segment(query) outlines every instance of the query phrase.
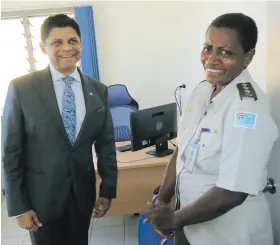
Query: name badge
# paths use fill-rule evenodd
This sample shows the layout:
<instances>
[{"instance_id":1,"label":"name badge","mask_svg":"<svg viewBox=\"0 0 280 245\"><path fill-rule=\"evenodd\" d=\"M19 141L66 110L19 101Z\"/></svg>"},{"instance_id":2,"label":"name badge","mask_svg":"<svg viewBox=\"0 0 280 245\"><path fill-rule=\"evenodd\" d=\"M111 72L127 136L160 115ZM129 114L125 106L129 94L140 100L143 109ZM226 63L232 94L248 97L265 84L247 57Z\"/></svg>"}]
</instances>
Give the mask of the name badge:
<instances>
[{"instance_id":1,"label":"name badge","mask_svg":"<svg viewBox=\"0 0 280 245\"><path fill-rule=\"evenodd\" d=\"M201 129L195 135L188 146L187 147L183 154L182 153L181 159L184 163L184 166L187 171L191 173L192 173L196 162L200 146Z\"/></svg>"},{"instance_id":2,"label":"name badge","mask_svg":"<svg viewBox=\"0 0 280 245\"><path fill-rule=\"evenodd\" d=\"M189 171L192 173L197 160L197 158L200 146L200 137L194 141L191 146L190 156L188 164L189 166Z\"/></svg>"}]
</instances>

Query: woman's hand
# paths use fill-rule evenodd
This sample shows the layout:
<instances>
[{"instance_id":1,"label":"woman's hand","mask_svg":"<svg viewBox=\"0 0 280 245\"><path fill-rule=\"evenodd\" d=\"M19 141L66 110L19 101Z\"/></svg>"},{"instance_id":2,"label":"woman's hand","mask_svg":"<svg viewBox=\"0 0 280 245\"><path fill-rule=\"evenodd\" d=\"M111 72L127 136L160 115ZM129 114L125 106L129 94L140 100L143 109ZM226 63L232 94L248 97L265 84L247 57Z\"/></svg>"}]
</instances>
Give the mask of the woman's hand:
<instances>
[{"instance_id":1,"label":"woman's hand","mask_svg":"<svg viewBox=\"0 0 280 245\"><path fill-rule=\"evenodd\" d=\"M155 204L149 209L148 213L147 218L144 222L151 222L154 227L155 232L168 239L171 239L173 233L178 229L178 225L176 223L176 219L174 213L174 212L168 205L164 204Z\"/></svg>"}]
</instances>

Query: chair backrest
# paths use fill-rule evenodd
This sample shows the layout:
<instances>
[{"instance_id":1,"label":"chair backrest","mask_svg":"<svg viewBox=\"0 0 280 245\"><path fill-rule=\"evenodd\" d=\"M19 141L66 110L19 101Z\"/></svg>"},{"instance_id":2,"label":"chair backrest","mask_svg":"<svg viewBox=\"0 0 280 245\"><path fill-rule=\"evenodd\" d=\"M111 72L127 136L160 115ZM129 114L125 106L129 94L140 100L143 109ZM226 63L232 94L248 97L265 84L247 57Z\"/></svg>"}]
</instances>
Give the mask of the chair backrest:
<instances>
[{"instance_id":1,"label":"chair backrest","mask_svg":"<svg viewBox=\"0 0 280 245\"><path fill-rule=\"evenodd\" d=\"M140 108L139 107L138 103L131 97L125 85L117 84L116 85L112 85L108 87L108 95L109 103L111 111L115 134L115 142L128 141L132 140L131 139L130 122L130 113L136 111Z\"/></svg>"},{"instance_id":2,"label":"chair backrest","mask_svg":"<svg viewBox=\"0 0 280 245\"><path fill-rule=\"evenodd\" d=\"M133 112L137 111L135 107L127 106L116 106L118 107L111 108L111 111L113 122L115 134L115 142L128 141L132 140L131 139L130 120L130 113Z\"/></svg>"},{"instance_id":3,"label":"chair backrest","mask_svg":"<svg viewBox=\"0 0 280 245\"><path fill-rule=\"evenodd\" d=\"M126 86L121 84L114 84L116 85L112 85L108 86L109 105L110 105L111 109L113 107L119 106L128 105L136 107L137 111L139 108L139 106L137 102L131 97Z\"/></svg>"}]
</instances>

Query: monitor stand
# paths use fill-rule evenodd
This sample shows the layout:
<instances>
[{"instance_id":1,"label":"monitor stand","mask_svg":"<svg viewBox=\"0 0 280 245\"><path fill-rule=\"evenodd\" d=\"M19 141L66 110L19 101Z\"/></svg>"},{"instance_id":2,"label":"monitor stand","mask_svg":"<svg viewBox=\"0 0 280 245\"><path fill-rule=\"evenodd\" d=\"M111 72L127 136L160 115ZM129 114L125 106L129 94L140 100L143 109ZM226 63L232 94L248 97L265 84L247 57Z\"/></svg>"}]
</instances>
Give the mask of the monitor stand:
<instances>
[{"instance_id":1,"label":"monitor stand","mask_svg":"<svg viewBox=\"0 0 280 245\"><path fill-rule=\"evenodd\" d=\"M170 149L168 149L168 136L167 135L160 137L155 140L157 142L155 143L156 149L145 152L150 155L158 157L162 157L167 156L173 154L174 150Z\"/></svg>"}]
</instances>

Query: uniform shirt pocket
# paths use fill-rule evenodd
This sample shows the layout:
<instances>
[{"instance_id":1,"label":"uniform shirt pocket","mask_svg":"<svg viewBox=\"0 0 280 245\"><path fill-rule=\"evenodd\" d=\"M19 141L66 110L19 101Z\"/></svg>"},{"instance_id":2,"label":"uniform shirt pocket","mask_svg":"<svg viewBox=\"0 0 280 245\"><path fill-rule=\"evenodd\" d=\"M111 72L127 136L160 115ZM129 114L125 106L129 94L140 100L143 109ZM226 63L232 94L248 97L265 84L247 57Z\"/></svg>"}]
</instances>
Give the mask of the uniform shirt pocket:
<instances>
[{"instance_id":1,"label":"uniform shirt pocket","mask_svg":"<svg viewBox=\"0 0 280 245\"><path fill-rule=\"evenodd\" d=\"M197 158L197 171L203 174L218 174L219 170L219 158L221 150L222 140L222 136L221 132L218 131L213 129L202 129L202 131L200 139L200 147L199 152Z\"/></svg>"}]
</instances>

